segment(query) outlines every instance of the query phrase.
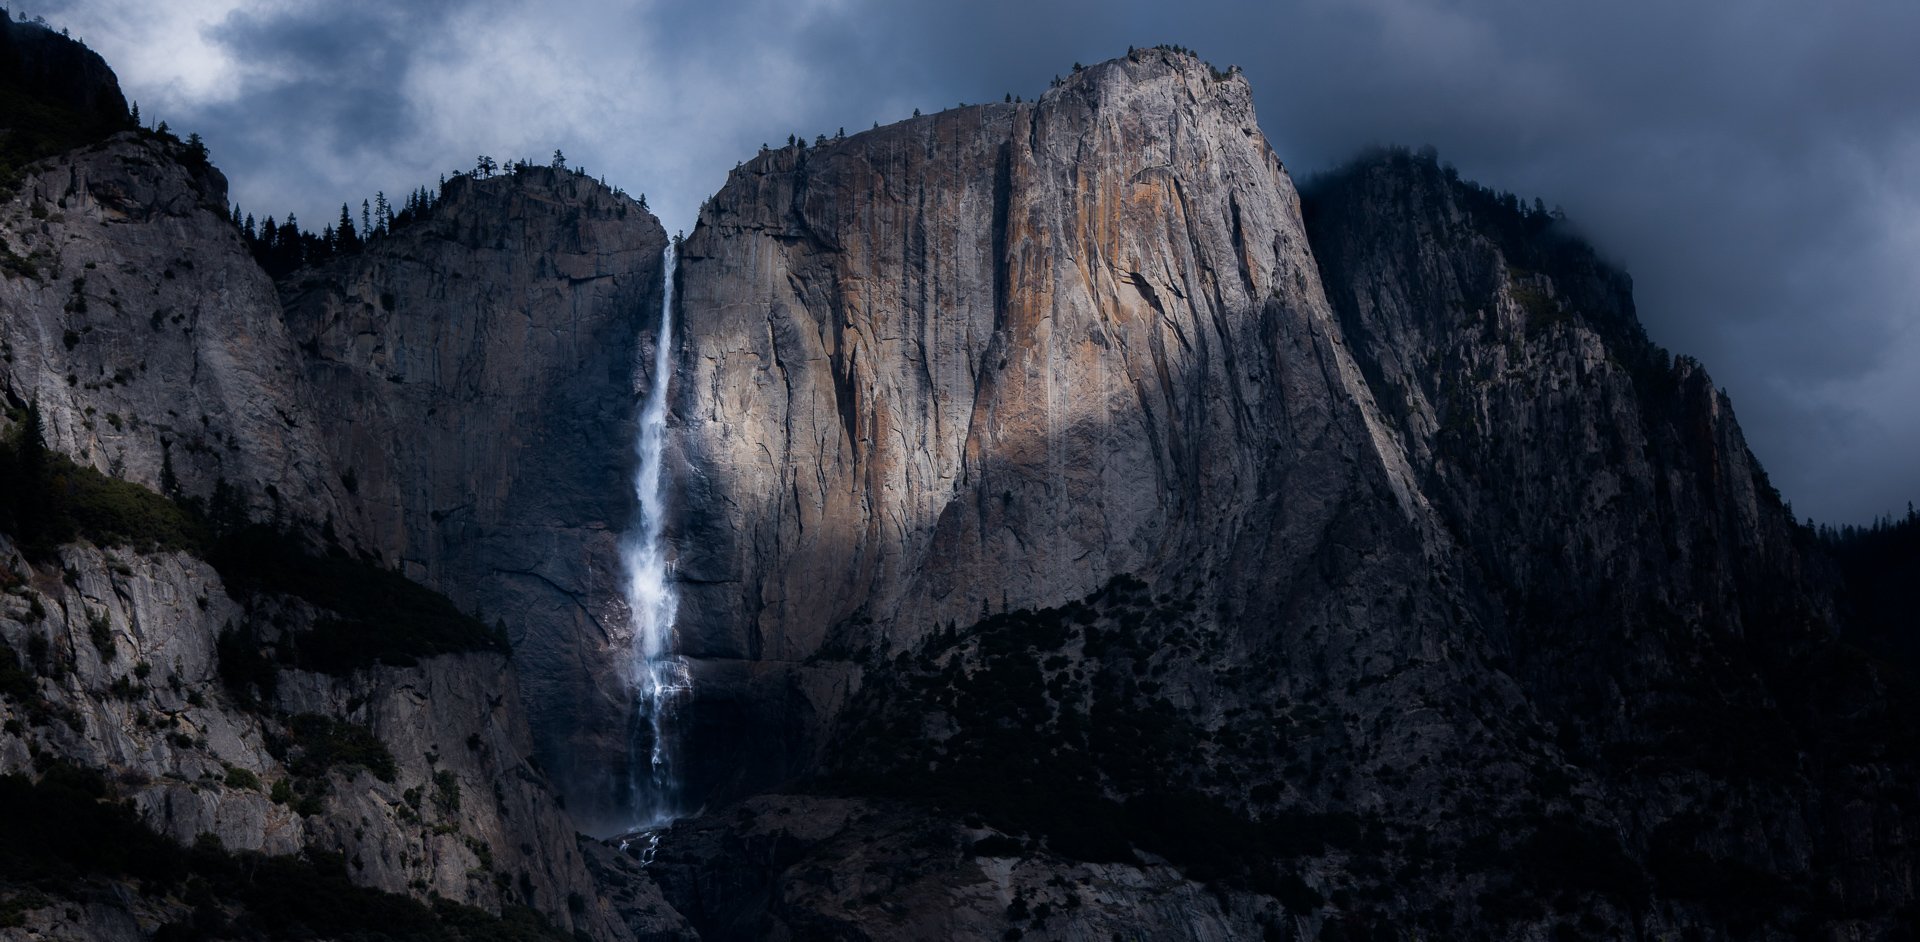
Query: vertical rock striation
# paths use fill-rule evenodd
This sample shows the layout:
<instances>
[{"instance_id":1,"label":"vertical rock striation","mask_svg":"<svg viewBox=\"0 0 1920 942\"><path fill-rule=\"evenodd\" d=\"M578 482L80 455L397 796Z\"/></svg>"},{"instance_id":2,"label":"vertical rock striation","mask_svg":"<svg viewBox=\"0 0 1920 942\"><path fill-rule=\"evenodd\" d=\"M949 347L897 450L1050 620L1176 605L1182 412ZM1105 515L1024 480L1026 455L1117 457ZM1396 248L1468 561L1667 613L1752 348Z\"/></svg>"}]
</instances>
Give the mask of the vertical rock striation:
<instances>
[{"instance_id":1,"label":"vertical rock striation","mask_svg":"<svg viewBox=\"0 0 1920 942\"><path fill-rule=\"evenodd\" d=\"M633 510L628 486L638 344L658 305L665 232L643 206L576 173L532 167L493 179L455 178L427 219L374 242L363 252L288 276L280 288L304 383L325 407L311 421L336 475L355 494L341 530L487 621L505 620L512 635L531 723L543 757L589 823L625 790L624 749L629 698L617 669L627 645L616 542Z\"/></svg>"},{"instance_id":2,"label":"vertical rock striation","mask_svg":"<svg viewBox=\"0 0 1920 942\"><path fill-rule=\"evenodd\" d=\"M1913 686L1905 672L1840 641L1833 564L1780 498L1744 442L1730 403L1698 363L1649 343L1636 318L1628 281L1549 214L1460 181L1430 156L1386 152L1328 175L1309 188L1308 230L1343 327L1410 455L1422 488L1473 564L1495 651L1557 734L1567 759L1595 776L1632 820L1627 840L1655 877L1657 892L1679 898L1680 922L1723 926L1729 909L1751 907L1788 922L1795 907L1834 907L1869 925L1913 901L1904 890L1915 865L1907 810L1872 783L1909 776L1897 716ZM1705 892L1683 872L1701 866L1749 874L1751 886ZM1735 901L1771 880L1806 892Z\"/></svg>"},{"instance_id":3,"label":"vertical rock striation","mask_svg":"<svg viewBox=\"0 0 1920 942\"><path fill-rule=\"evenodd\" d=\"M1291 183L1257 128L1246 83L1182 54L1153 50L1087 69L1033 103L959 108L820 146L777 149L742 166L707 206L682 255L687 335L676 402L681 458L694 485L677 537L687 652L700 660L710 710L763 709L766 717L825 716L849 684L848 654L901 650L938 626L1005 609L1056 604L1088 594L1119 572L1226 578L1254 546L1278 554L1260 564L1284 571L1349 500L1394 506L1381 525L1418 529L1425 515L1392 439L1383 433L1320 292ZM1273 499L1293 481L1283 521ZM795 764L750 772L777 778Z\"/></svg>"},{"instance_id":4,"label":"vertical rock striation","mask_svg":"<svg viewBox=\"0 0 1920 942\"><path fill-rule=\"evenodd\" d=\"M1913 856L1901 803L1872 785L1910 777L1895 719L1912 681L1837 642L1828 568L1748 453L1729 404L1695 362L1670 359L1637 326L1627 281L1546 214L1454 179L1427 157L1370 159L1315 183L1305 209L1256 127L1243 81L1176 52L1149 50L1079 72L1034 103L965 107L822 145L766 152L736 171L686 244L675 445L693 492L677 525L686 632L699 669L692 758L715 801L795 781L809 794L750 799L662 843L660 885L701 931L722 939L803 930L905 939L946 918L989 931L1084 933L1117 923L1174 937L1362 935L1392 926L1453 935L1799 932L1814 924L1874 931L1901 922ZM1214 889L1217 910L1168 913L1162 861ZM1097 863L1100 896L1019 875L1068 872ZM857 879L845 862L854 846L871 850Z\"/></svg>"},{"instance_id":5,"label":"vertical rock striation","mask_svg":"<svg viewBox=\"0 0 1920 942\"><path fill-rule=\"evenodd\" d=\"M106 772L145 822L181 843L211 834L233 851L338 853L358 883L500 911L522 904L591 937L982 936L1234 938L1887 935L1914 921L1912 677L1839 641L1830 567L1771 487L1706 372L1651 345L1634 318L1629 283L1548 215L1458 180L1429 156L1379 154L1296 190L1258 129L1243 78L1159 48L1075 72L1035 102L964 107L816 146L769 150L736 169L681 250L677 339L645 336L660 305L662 230L641 205L575 174L541 168L449 183L429 214L355 252L272 283L226 218L224 179L189 148L152 133L124 133L32 166L0 210L0 354L10 436L37 402L55 452L183 499L235 494L254 516L306 525L308 549L396 568L513 635L513 666L477 632L456 655L409 655L427 629L465 621L388 584L368 590L426 623L381 625L352 587L288 584L217 553L211 530L128 547L0 542L0 773L42 773L54 761ZM611 827L629 779L617 536L629 524L636 353L673 341L667 472L682 638L696 678L685 751L696 818L666 831L647 870L608 845L576 846L572 821ZM118 92L87 58L39 59L9 82L76 70L65 109L115 113ZM192 915L182 898L158 895L87 911L86 925L150 926ZM318 638L352 620L369 650L331 651ZM31 917L43 935L82 927L45 905Z\"/></svg>"},{"instance_id":6,"label":"vertical rock striation","mask_svg":"<svg viewBox=\"0 0 1920 942\"><path fill-rule=\"evenodd\" d=\"M378 651L335 651L350 663L321 672L286 669L306 638L323 632L353 599L293 598L229 579L192 553L219 553L209 532L174 533L166 549L77 545L21 553L0 533L5 733L0 735L0 771L31 774L54 760L101 772L155 830L185 843L210 834L232 851L339 853L358 884L493 909L527 905L557 926L608 939L630 934L602 900L575 841L576 823L551 792L558 781L597 796L594 777L620 782L627 700L611 649L623 649L614 540L632 509L626 478L638 332L657 305L663 232L642 206L579 175L536 168L490 180L455 179L431 217L276 287L227 215L225 179L193 148L154 132L122 132L30 165L0 205L0 385L9 406L0 434L21 436L28 404L38 404L51 451L206 509L289 527L288 542L401 570L515 635L517 666L468 638L470 654L390 660ZM120 107L112 81L81 70L42 90L69 109ZM360 612L370 645L413 636L418 608ZM158 514L177 523L180 511L113 491L113 514ZM365 760L325 767L331 729ZM80 48L36 26L34 42ZM180 913L139 911L147 929ZM258 682L235 688L235 670Z\"/></svg>"}]
</instances>

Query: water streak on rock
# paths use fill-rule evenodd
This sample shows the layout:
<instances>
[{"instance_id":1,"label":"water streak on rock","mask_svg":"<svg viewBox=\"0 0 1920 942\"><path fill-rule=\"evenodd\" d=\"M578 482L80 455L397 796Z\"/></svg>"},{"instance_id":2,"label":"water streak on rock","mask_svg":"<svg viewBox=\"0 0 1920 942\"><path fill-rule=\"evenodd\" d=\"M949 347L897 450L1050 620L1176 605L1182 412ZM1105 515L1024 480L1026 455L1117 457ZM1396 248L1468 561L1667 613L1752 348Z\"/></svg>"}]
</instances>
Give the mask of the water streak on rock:
<instances>
[{"instance_id":1,"label":"water streak on rock","mask_svg":"<svg viewBox=\"0 0 1920 942\"><path fill-rule=\"evenodd\" d=\"M629 752L629 789L635 829L654 829L676 818L678 791L672 760L672 722L675 709L692 688L686 663L676 652L674 625L678 601L669 582L667 548L663 539L664 501L661 478L671 360L674 246L669 243L663 258L663 300L648 389L639 418L635 446L637 461L633 484L637 505L635 521L620 546L626 576L625 593L633 633L628 677L634 700Z\"/></svg>"}]
</instances>

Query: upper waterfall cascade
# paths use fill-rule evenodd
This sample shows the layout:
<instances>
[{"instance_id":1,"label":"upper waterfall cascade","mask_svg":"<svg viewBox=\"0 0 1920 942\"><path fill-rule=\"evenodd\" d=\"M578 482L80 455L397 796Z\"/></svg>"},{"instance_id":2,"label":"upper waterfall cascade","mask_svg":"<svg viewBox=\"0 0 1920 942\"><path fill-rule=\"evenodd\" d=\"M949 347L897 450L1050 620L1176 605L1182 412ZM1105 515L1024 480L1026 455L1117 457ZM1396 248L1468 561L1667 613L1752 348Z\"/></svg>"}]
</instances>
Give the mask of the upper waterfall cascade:
<instances>
[{"instance_id":1,"label":"upper waterfall cascade","mask_svg":"<svg viewBox=\"0 0 1920 942\"><path fill-rule=\"evenodd\" d=\"M662 462L672 361L675 246L671 241L664 251L662 304L648 387L639 416L635 445L637 463L632 482L637 505L635 522L621 542L621 555L626 577L625 594L632 630L628 676L634 704L629 763L629 801L635 830L652 829L668 823L679 815L679 788L673 765L672 723L677 706L692 689L687 663L676 653L675 622L678 601L669 580L670 564L664 537L665 497L662 487Z\"/></svg>"}]
</instances>

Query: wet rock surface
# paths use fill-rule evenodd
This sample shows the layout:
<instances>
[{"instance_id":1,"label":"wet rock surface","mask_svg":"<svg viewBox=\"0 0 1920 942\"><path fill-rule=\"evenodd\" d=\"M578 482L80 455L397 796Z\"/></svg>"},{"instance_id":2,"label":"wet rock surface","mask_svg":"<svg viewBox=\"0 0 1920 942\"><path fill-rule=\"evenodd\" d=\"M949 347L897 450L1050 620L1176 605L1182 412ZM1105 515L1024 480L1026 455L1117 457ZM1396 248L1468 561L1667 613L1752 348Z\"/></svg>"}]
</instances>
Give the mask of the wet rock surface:
<instances>
[{"instance_id":1,"label":"wet rock surface","mask_svg":"<svg viewBox=\"0 0 1920 942\"><path fill-rule=\"evenodd\" d=\"M34 776L53 762L99 771L148 826L187 845L210 839L232 852L340 854L355 883L414 897L535 910L560 929L625 939L585 866L556 775L578 748L619 756L625 697L615 676L619 611L608 612L614 537L632 508L624 483L640 311L657 308L663 232L638 203L575 174L536 170L450 186L439 213L320 274L308 269L276 287L228 216L224 178L183 143L149 132L125 132L33 165L1 205L0 358L10 440L35 407L50 452L164 495L206 517L185 540L196 553L216 548L201 526L225 517L285 528L289 548L401 570L519 640L519 666L494 653L415 658L321 673L265 663L272 685L237 694L221 683L222 637L236 632L269 646L326 630L342 613L233 583L180 547L71 545L30 559L5 542L8 594L0 628L31 680L5 698L4 771ZM102 922L87 909L53 937L154 929L180 913L146 912ZM354 614L363 628L384 618L396 636L420 630L399 610ZM314 765L314 749L380 760ZM152 494L107 513L154 513ZM490 640L453 647L506 650Z\"/></svg>"},{"instance_id":2,"label":"wet rock surface","mask_svg":"<svg viewBox=\"0 0 1920 942\"><path fill-rule=\"evenodd\" d=\"M657 323L665 232L644 206L576 173L529 167L506 177L453 180L428 218L375 242L363 252L287 276L280 285L289 337L300 351L299 370L319 409L309 422L341 482L352 482L353 497L339 527L410 577L442 591L487 621L504 620L512 640L529 718L543 760L589 825L624 795L627 695L620 673L629 639L616 543L633 513L630 472L640 345Z\"/></svg>"}]
</instances>

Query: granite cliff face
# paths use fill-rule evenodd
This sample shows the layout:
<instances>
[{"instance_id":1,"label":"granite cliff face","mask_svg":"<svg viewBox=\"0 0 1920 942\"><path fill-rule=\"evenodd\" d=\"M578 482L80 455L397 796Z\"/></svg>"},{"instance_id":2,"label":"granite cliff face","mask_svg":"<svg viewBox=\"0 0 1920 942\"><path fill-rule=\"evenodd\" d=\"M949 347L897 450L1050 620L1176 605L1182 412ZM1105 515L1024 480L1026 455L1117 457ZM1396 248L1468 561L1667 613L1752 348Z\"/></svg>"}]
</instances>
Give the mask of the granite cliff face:
<instances>
[{"instance_id":1,"label":"granite cliff face","mask_svg":"<svg viewBox=\"0 0 1920 942\"><path fill-rule=\"evenodd\" d=\"M636 349L660 302L663 229L644 207L578 174L533 167L504 178L452 180L429 217L340 260L289 275L281 286L287 334L299 350L304 389L329 407L311 412L311 429L332 463L330 476L353 491L339 529L414 579L449 594L464 609L507 622L540 755L585 821L605 826L624 795L628 696L617 670L628 642L615 543L633 511L628 476L633 428Z\"/></svg>"},{"instance_id":2,"label":"granite cliff face","mask_svg":"<svg viewBox=\"0 0 1920 942\"><path fill-rule=\"evenodd\" d=\"M128 132L60 158L29 175L0 212L7 252L21 261L0 284L0 301L9 315L0 324L0 355L6 362L8 390L16 403L37 402L44 415L48 446L118 477L162 490L164 468L171 465L177 486L205 498L220 479L237 488L252 509L263 514L273 510L317 521L340 516L338 485L306 420L319 412L300 381L297 354L280 316L273 283L248 255L238 230L226 219L226 180L212 167L187 161L178 145Z\"/></svg>"},{"instance_id":3,"label":"granite cliff face","mask_svg":"<svg viewBox=\"0 0 1920 942\"><path fill-rule=\"evenodd\" d=\"M613 539L631 508L623 485L640 312L657 308L663 233L642 206L583 177L541 169L449 185L435 214L321 270L303 270L276 286L227 214L225 181L198 150L164 134L125 130L28 165L0 204L0 352L9 484L33 483L70 525L57 547L0 534L5 733L0 735L0 774L33 777L68 768L99 776L145 827L190 846L328 862L336 854L352 884L497 913L535 912L554 929L614 940L632 932L603 899L557 791L590 777L539 761L573 756L575 739L617 756L626 707L612 675L620 613L607 611ZM103 870L99 883L69 882L73 906L26 902L3 921L57 938L146 937L161 925L233 918L239 934L261 913L242 896L129 895ZM108 108L120 100L111 80L82 70L53 83L59 109ZM44 30L10 22L8 40L30 66L86 51ZM487 628L499 622L518 644L519 670ZM3 518L27 526L17 494L8 494ZM453 606L398 579L392 569L447 594ZM25 460L30 437L54 457ZM644 925L674 925L670 909ZM21 876L11 857L1 883Z\"/></svg>"},{"instance_id":4,"label":"granite cliff face","mask_svg":"<svg viewBox=\"0 0 1920 942\"><path fill-rule=\"evenodd\" d=\"M268 702L247 704L222 682L222 635L251 619L312 628L298 603L238 603L210 565L183 553L150 554L80 545L64 550L52 569L34 566L0 540L9 591L0 604L0 653L47 677L29 693L13 691L6 710L11 730L0 738L0 774L23 774L59 763L101 771L153 829L186 845L212 840L222 849L280 855L325 851L345 858L355 883L399 894L431 895L497 912L504 901L533 908L601 937L619 937L624 929L602 910L568 903L596 896L570 819L556 805L544 775L529 763L533 744L516 699L514 671L498 653L433 658L413 668L377 668L344 677L285 670ZM49 907L32 924L52 938L96 938L102 926ZM345 761L314 759L323 743L351 740L361 731L379 746ZM191 918L192 906L155 904L143 930Z\"/></svg>"},{"instance_id":5,"label":"granite cliff face","mask_svg":"<svg viewBox=\"0 0 1920 942\"><path fill-rule=\"evenodd\" d=\"M945 931L1075 939L1119 924L1173 937L1352 937L1397 928L1447 935L1880 932L1910 913L1907 804L1874 784L1913 780L1895 717L1912 682L1838 642L1827 563L1766 482L1722 396L1695 362L1668 358L1637 327L1627 282L1549 216L1453 178L1428 157L1372 158L1315 183L1305 210L1255 126L1243 81L1178 53L1152 49L1080 72L1032 104L966 107L815 147L787 147L748 161L708 205L685 250L675 443L690 492L677 530L687 641L699 678L689 740L699 788L716 801L781 785L798 793L749 799L671 832L654 871L668 898L712 938L786 933L905 939ZM1182 884L1210 888L1212 905L1176 904Z\"/></svg>"},{"instance_id":6,"label":"granite cliff face","mask_svg":"<svg viewBox=\"0 0 1920 942\"><path fill-rule=\"evenodd\" d=\"M1778 931L1875 931L1913 911L1910 802L1880 786L1914 776L1899 716L1913 683L1905 671L1841 640L1834 565L1806 527L1798 525L1746 446L1727 400L1696 361L1673 358L1647 340L1636 319L1628 282L1553 217L1460 181L1431 157L1394 153L1363 160L1316 183L1308 203L1309 232L1346 333L1410 455L1423 490L1479 571L1479 592L1507 671L1551 724L1568 760L1593 774L1630 820L1625 846L1644 863L1677 922L1740 927L1746 919ZM1698 882L1701 869L1738 876L1709 887Z\"/></svg>"},{"instance_id":7,"label":"granite cliff face","mask_svg":"<svg viewBox=\"0 0 1920 942\"><path fill-rule=\"evenodd\" d=\"M1256 126L1245 81L1178 54L1151 52L1090 68L1034 103L956 109L818 147L771 151L742 166L707 207L683 252L681 307L688 313L674 412L689 491L678 534L685 643L708 690L750 689L733 703L781 699L789 728L802 741L784 756L802 764L819 741L805 725L830 715L857 673L850 654L903 651L934 627L988 612L1058 604L1085 595L1121 572L1229 584L1254 553L1275 553L1253 565L1287 570L1351 501L1393 508L1377 522L1416 534L1424 518L1395 444L1381 429L1320 292L1290 183ZM1291 480L1304 495L1279 521L1273 498ZM721 772L777 780L795 763Z\"/></svg>"},{"instance_id":8,"label":"granite cliff face","mask_svg":"<svg viewBox=\"0 0 1920 942\"><path fill-rule=\"evenodd\" d=\"M301 854L362 886L457 903L597 938L863 938L1877 937L1913 923L1913 679L1842 642L1833 568L1774 494L1705 370L1646 341L1626 281L1551 216L1457 179L1431 157L1387 152L1296 188L1258 129L1245 80L1176 50L1152 49L1076 72L1034 102L963 107L831 142L767 151L737 168L663 274L664 232L643 207L578 175L539 167L452 181L410 225L274 283L227 218L224 181L199 153L160 134L127 131L31 165L0 210L0 385L8 397L0 471L92 512L56 540L8 495L0 540L0 787L18 795L93 769L144 825L197 853ZM614 542L631 517L632 414L652 343L673 343L668 467L681 639L696 678L678 746L699 813L663 832L652 860L572 833L619 823L631 708L618 668L627 641ZM258 917L244 893L209 904L117 876L58 907L8 895L0 931L141 939L161 926ZM648 337L664 274L678 278L677 337ZM112 107L105 81L83 68L70 108ZM0 848L0 892L20 875Z\"/></svg>"},{"instance_id":9,"label":"granite cliff face","mask_svg":"<svg viewBox=\"0 0 1920 942\"><path fill-rule=\"evenodd\" d=\"M1512 633L1497 639L1537 697L1552 699L1580 724L1624 720L1659 687L1702 681L1698 671L1728 644L1791 643L1832 622L1830 577L1811 554L1811 534L1794 522L1743 441L1731 407L1696 361L1672 358L1647 340L1635 317L1629 284L1549 214L1521 209L1488 191L1453 180L1432 158L1389 153L1317 180L1309 230L1347 336L1408 450L1420 482L1452 532L1483 568ZM1722 697L1752 678L1725 677L1717 686ZM1623 636L1659 646L1656 652L1615 645ZM1595 671L1589 656L1622 658Z\"/></svg>"}]
</instances>

